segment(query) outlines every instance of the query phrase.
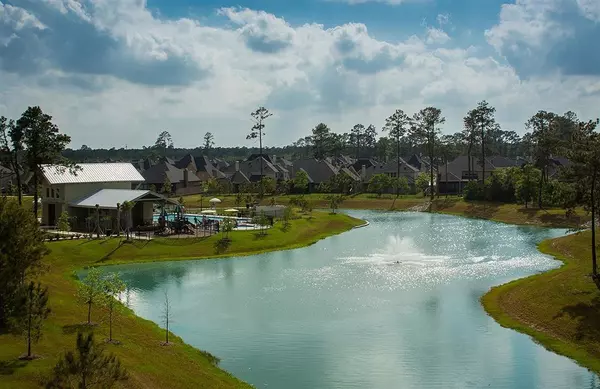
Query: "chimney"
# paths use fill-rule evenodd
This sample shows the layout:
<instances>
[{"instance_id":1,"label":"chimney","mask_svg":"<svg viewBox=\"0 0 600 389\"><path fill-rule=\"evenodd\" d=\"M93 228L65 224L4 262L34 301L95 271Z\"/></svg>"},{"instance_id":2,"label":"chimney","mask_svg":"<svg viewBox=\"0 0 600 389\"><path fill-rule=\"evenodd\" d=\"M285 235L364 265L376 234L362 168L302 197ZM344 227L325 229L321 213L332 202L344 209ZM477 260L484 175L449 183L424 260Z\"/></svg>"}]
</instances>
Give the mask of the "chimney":
<instances>
[{"instance_id":1,"label":"chimney","mask_svg":"<svg viewBox=\"0 0 600 389\"><path fill-rule=\"evenodd\" d=\"M239 161L235 161L235 170L237 173L240 169Z\"/></svg>"},{"instance_id":2,"label":"chimney","mask_svg":"<svg viewBox=\"0 0 600 389\"><path fill-rule=\"evenodd\" d=\"M275 165L277 158L277 156L276 155L272 155L272 160L271 158L272 163L274 163Z\"/></svg>"},{"instance_id":3,"label":"chimney","mask_svg":"<svg viewBox=\"0 0 600 389\"><path fill-rule=\"evenodd\" d=\"M364 163L361 168L361 177L364 181L366 178L366 166Z\"/></svg>"},{"instance_id":4,"label":"chimney","mask_svg":"<svg viewBox=\"0 0 600 389\"><path fill-rule=\"evenodd\" d=\"M188 187L189 177L189 171L187 168L183 170L183 174L184 186L186 188Z\"/></svg>"}]
</instances>

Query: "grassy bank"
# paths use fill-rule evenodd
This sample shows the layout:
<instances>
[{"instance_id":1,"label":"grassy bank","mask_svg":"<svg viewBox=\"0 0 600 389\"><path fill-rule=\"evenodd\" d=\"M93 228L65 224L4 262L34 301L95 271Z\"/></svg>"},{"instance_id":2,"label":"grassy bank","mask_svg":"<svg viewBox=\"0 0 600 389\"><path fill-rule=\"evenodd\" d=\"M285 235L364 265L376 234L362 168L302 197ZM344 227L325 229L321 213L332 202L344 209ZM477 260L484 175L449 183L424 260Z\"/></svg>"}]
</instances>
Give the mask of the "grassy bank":
<instances>
[{"instance_id":1,"label":"grassy bank","mask_svg":"<svg viewBox=\"0 0 600 389\"><path fill-rule=\"evenodd\" d=\"M357 194L359 195L347 196L341 208L352 209L402 210L403 210L419 204L422 204L424 200L422 196L408 195L397 198L392 195L382 195L381 197L370 194ZM216 197L223 201L219 205L220 208L227 208L239 206L245 206L245 203L237 204L235 195L213 195L207 196L192 195L182 197L187 208L198 209L202 206L206 208L211 197ZM328 194L319 194L316 193L304 195L312 207L324 209L329 207L329 202L327 199ZM298 195L283 195L281 196L266 196L260 203L263 205L269 205L273 200L277 203L287 205L291 198L298 197Z\"/></svg>"},{"instance_id":2,"label":"grassy bank","mask_svg":"<svg viewBox=\"0 0 600 389\"><path fill-rule=\"evenodd\" d=\"M230 255L246 255L268 251L293 248L308 245L328 236L348 230L363 222L345 215L332 215L315 211L312 218L293 220L289 230L284 232L278 224L264 237L258 237L251 231L235 232L231 234L231 243L227 248L216 244L220 236L203 239L159 239L149 242L137 242L133 244L120 244L118 239L84 241L78 240L49 243L52 253L45 258L46 271L40 281L49 287L52 313L45 326L44 337L34 348L34 353L42 355L43 359L30 362L21 362L16 359L25 349L24 339L6 335L0 336L0 383L2 388L37 388L41 378L49 372L61 353L74 347L77 329L86 317L86 308L75 300L76 284L72 274L75 270L89 266L177 259L191 259ZM173 346L167 347L159 345L164 337L163 331L155 324L137 317L129 309L121 308L114 325L114 338L122 341L122 345L106 345L107 349L117 354L131 375L125 386L129 388L244 388L250 387L212 364L210 355L185 344L180 338L172 336ZM96 330L99 339L107 338L106 313L97 307L93 312L93 320L101 323Z\"/></svg>"},{"instance_id":3,"label":"grassy bank","mask_svg":"<svg viewBox=\"0 0 600 389\"><path fill-rule=\"evenodd\" d=\"M590 219L582 209L576 209L574 214L567 216L565 210L557 208L550 209L526 208L522 205L518 204L511 204L484 202L467 202L460 198L452 197L446 199L442 198L435 200L432 204L432 211L452 215L486 219L506 223L518 225L531 225L547 227L566 228L578 227Z\"/></svg>"},{"instance_id":4,"label":"grassy bank","mask_svg":"<svg viewBox=\"0 0 600 389\"><path fill-rule=\"evenodd\" d=\"M532 225L550 227L570 228L579 226L589 220L587 216L582 209L577 209L575 214L566 217L565 209L549 209L527 208L519 204L506 204L486 202L468 202L459 197L451 196L447 198L441 197L432 201L432 211L446 214L485 219L519 225ZM360 194L353 196L347 196L340 208L349 209L390 210L409 210L413 208L422 206L426 208L429 203L429 198L425 198L420 195L403 196L398 198L392 195L384 195L380 197L372 194ZM329 203L326 194L309 194L304 196L314 208L329 208ZM185 196L184 201L188 208L200 208L201 203L199 195ZM218 205L223 209L236 206L234 195L216 196L224 202ZM278 196L274 198L278 204L288 204L291 196ZM263 199L262 204L269 204L272 200L271 196ZM206 207L211 196L203 198L203 205Z\"/></svg>"},{"instance_id":5,"label":"grassy bank","mask_svg":"<svg viewBox=\"0 0 600 389\"><path fill-rule=\"evenodd\" d=\"M482 297L482 302L487 312L503 326L528 334L550 350L569 357L584 366L600 374L600 293L590 278L591 260L590 231L542 242L539 246L540 250L563 261L565 265L560 268L543 274L533 276L496 287Z\"/></svg>"}]
</instances>

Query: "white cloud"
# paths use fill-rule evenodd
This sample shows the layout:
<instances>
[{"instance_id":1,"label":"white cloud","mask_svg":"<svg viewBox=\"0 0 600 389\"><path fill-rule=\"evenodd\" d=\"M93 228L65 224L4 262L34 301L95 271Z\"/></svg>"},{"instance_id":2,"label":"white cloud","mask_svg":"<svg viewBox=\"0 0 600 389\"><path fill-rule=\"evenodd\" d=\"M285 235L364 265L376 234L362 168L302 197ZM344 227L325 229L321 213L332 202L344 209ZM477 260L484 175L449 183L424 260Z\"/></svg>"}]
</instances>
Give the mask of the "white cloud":
<instances>
[{"instance_id":1,"label":"white cloud","mask_svg":"<svg viewBox=\"0 0 600 389\"><path fill-rule=\"evenodd\" d=\"M25 9L0 2L0 26L4 26L6 28L12 27L15 31L19 31L25 28L45 29L45 27L37 18L26 10Z\"/></svg>"},{"instance_id":2,"label":"white cloud","mask_svg":"<svg viewBox=\"0 0 600 389\"><path fill-rule=\"evenodd\" d=\"M577 110L584 116L593 114L598 102L598 83L588 77L567 77L556 74L522 80L515 69L502 61L479 55L475 47L450 47L448 34L437 28L424 28L425 38L421 33L399 42L387 42L375 38L364 24L351 23L329 28L313 23L294 26L273 14L240 8L226 8L215 11L231 25L211 28L192 18L162 19L152 14L141 0L44 0L19 11L7 19L0 16L0 27L17 35L5 49L0 45L0 113L15 117L29 105L38 104L52 115L63 130L72 135L75 145L130 147L150 144L161 130L168 129L179 146L197 146L205 131L213 131L217 144L253 146L244 139L250 126L249 113L259 105L265 105L275 113L267 128L266 145L282 145L304 136L319 122L326 122L337 132L347 131L356 122L381 126L385 118L398 107L410 112L431 104L442 108L447 119L446 131L459 131L464 113L483 98L497 106L500 120L507 127L521 132L525 119L538 109ZM488 38L502 50L516 30L518 21L537 20L520 5L517 9L505 6L500 24L489 31ZM37 21L15 28L26 13ZM547 33L540 30L529 34L533 39ZM33 49L26 53L16 50L24 44ZM520 15L515 24L506 25L515 14ZM449 19L442 17L437 21L441 28Z\"/></svg>"},{"instance_id":3,"label":"white cloud","mask_svg":"<svg viewBox=\"0 0 600 389\"><path fill-rule=\"evenodd\" d=\"M525 76L535 73L559 71L568 75L600 75L600 55L597 50L589 50L596 46L600 37L600 0L517 0L515 4L503 4L498 23L485 32L488 42Z\"/></svg>"},{"instance_id":4,"label":"white cloud","mask_svg":"<svg viewBox=\"0 0 600 389\"><path fill-rule=\"evenodd\" d=\"M583 14L589 19L600 23L600 1L596 0L577 0L577 3Z\"/></svg>"},{"instance_id":5,"label":"white cloud","mask_svg":"<svg viewBox=\"0 0 600 389\"><path fill-rule=\"evenodd\" d=\"M447 33L440 29L431 27L427 29L427 34L426 43L429 44L443 44L447 43L450 39L450 38L447 34Z\"/></svg>"}]
</instances>

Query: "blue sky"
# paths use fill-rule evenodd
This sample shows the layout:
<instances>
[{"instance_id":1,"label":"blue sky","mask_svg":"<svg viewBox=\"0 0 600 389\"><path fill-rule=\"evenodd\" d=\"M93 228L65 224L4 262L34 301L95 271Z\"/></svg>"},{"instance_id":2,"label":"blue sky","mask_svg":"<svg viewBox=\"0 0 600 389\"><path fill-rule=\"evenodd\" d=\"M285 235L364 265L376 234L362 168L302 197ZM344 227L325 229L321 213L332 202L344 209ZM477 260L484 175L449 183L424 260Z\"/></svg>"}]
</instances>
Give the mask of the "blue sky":
<instances>
[{"instance_id":1,"label":"blue sky","mask_svg":"<svg viewBox=\"0 0 600 389\"><path fill-rule=\"evenodd\" d=\"M250 0L233 2L213 0L0 0L0 107L0 115L16 117L30 105L41 105L73 139L73 148L85 144L95 147L138 147L151 144L162 129L170 131L177 146L196 147L207 130L214 133L217 144L254 146L244 138L250 127L249 113L262 104L275 113L267 125L266 145L284 145L308 134L313 126L324 121L336 132L346 132L357 122L381 128L386 117L399 108L411 113L430 105L440 107L447 120L443 132L460 131L464 114L484 98L497 108L497 117L503 127L523 133L525 120L540 109L562 112L573 110L586 119L597 116L600 103L600 50L593 50L600 38L600 2L596 0L295 0Z\"/></svg>"}]
</instances>

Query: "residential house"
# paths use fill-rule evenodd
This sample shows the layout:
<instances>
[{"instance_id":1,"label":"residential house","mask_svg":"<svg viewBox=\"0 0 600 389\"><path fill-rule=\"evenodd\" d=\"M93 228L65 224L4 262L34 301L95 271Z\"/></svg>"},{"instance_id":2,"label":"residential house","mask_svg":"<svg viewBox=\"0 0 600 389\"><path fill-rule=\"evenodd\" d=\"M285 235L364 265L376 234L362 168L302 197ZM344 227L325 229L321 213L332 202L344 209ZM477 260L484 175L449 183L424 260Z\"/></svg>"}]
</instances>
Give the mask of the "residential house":
<instances>
[{"instance_id":1,"label":"residential house","mask_svg":"<svg viewBox=\"0 0 600 389\"><path fill-rule=\"evenodd\" d=\"M490 177L497 168L504 168L516 166L522 166L520 161L500 156L495 156L485 159L485 177L483 177L483 169L479 158L475 157L471 157L471 167L469 170L469 160L468 156L459 156L454 160L445 165L441 165L438 172L439 194L457 194L461 193L466 185L469 181L486 179Z\"/></svg>"},{"instance_id":2,"label":"residential house","mask_svg":"<svg viewBox=\"0 0 600 389\"><path fill-rule=\"evenodd\" d=\"M52 165L42 165L41 172L43 177L41 182L42 218L42 225L54 226L62 212L68 212L74 230L89 230L90 223L97 227L97 220L103 219L104 229L114 228L118 217L124 218L116 207L127 201L135 204L129 214L130 220L130 226L153 224L153 204L170 201L162 196L148 190L137 189L145 180L131 163L87 163L78 165L79 170L75 171ZM108 219L108 225L105 224Z\"/></svg>"},{"instance_id":3,"label":"residential house","mask_svg":"<svg viewBox=\"0 0 600 389\"><path fill-rule=\"evenodd\" d=\"M295 177L296 172L302 170L306 172L309 178L309 192L314 192L318 188L320 184L327 182L339 172L333 165L325 160L319 160L312 158L304 159L293 161L293 166L291 172L293 177Z\"/></svg>"},{"instance_id":4,"label":"residential house","mask_svg":"<svg viewBox=\"0 0 600 389\"><path fill-rule=\"evenodd\" d=\"M430 172L430 166L429 159L430 158L421 156L421 155L414 154L409 157L404 159L408 164L416 168L421 172L425 172L428 173ZM434 169L435 171L435 166Z\"/></svg>"},{"instance_id":5,"label":"residential house","mask_svg":"<svg viewBox=\"0 0 600 389\"><path fill-rule=\"evenodd\" d=\"M6 193L10 191L12 186L16 184L16 179L15 175L12 170L9 169L3 166L0 166L0 189L1 193Z\"/></svg>"},{"instance_id":6,"label":"residential house","mask_svg":"<svg viewBox=\"0 0 600 389\"><path fill-rule=\"evenodd\" d=\"M225 179L226 175L219 170L210 160L207 156L203 156L195 157L190 154L188 154L175 163L175 167L182 169L187 169L195 173L195 174L201 181L205 182L213 178L218 179Z\"/></svg>"},{"instance_id":7,"label":"residential house","mask_svg":"<svg viewBox=\"0 0 600 389\"><path fill-rule=\"evenodd\" d=\"M361 168L360 174L363 181L367 185L373 176L379 174L384 174L392 178L402 177L406 178L410 187L414 190L416 179L420 173L419 169L405 161L404 159L400 158L400 174L398 177L398 159L391 160L384 164L382 163L377 163L369 167Z\"/></svg>"},{"instance_id":8,"label":"residential house","mask_svg":"<svg viewBox=\"0 0 600 389\"><path fill-rule=\"evenodd\" d=\"M164 185L167 180L167 178L171 185L171 193L178 194L193 192L200 192L202 185L201 179L192 171L187 168L181 169L165 161L162 161L141 173L144 180L143 188L148 189L153 187L158 191L162 191Z\"/></svg>"},{"instance_id":9,"label":"residential house","mask_svg":"<svg viewBox=\"0 0 600 389\"><path fill-rule=\"evenodd\" d=\"M241 172L252 182L259 182L261 179L261 158L262 158L262 169L263 177L269 177L276 181L286 180L289 179L289 173L286 169L279 167L272 163L270 157L263 156L241 162L237 161L235 164L225 168L223 172L230 179L237 171Z\"/></svg>"}]
</instances>

